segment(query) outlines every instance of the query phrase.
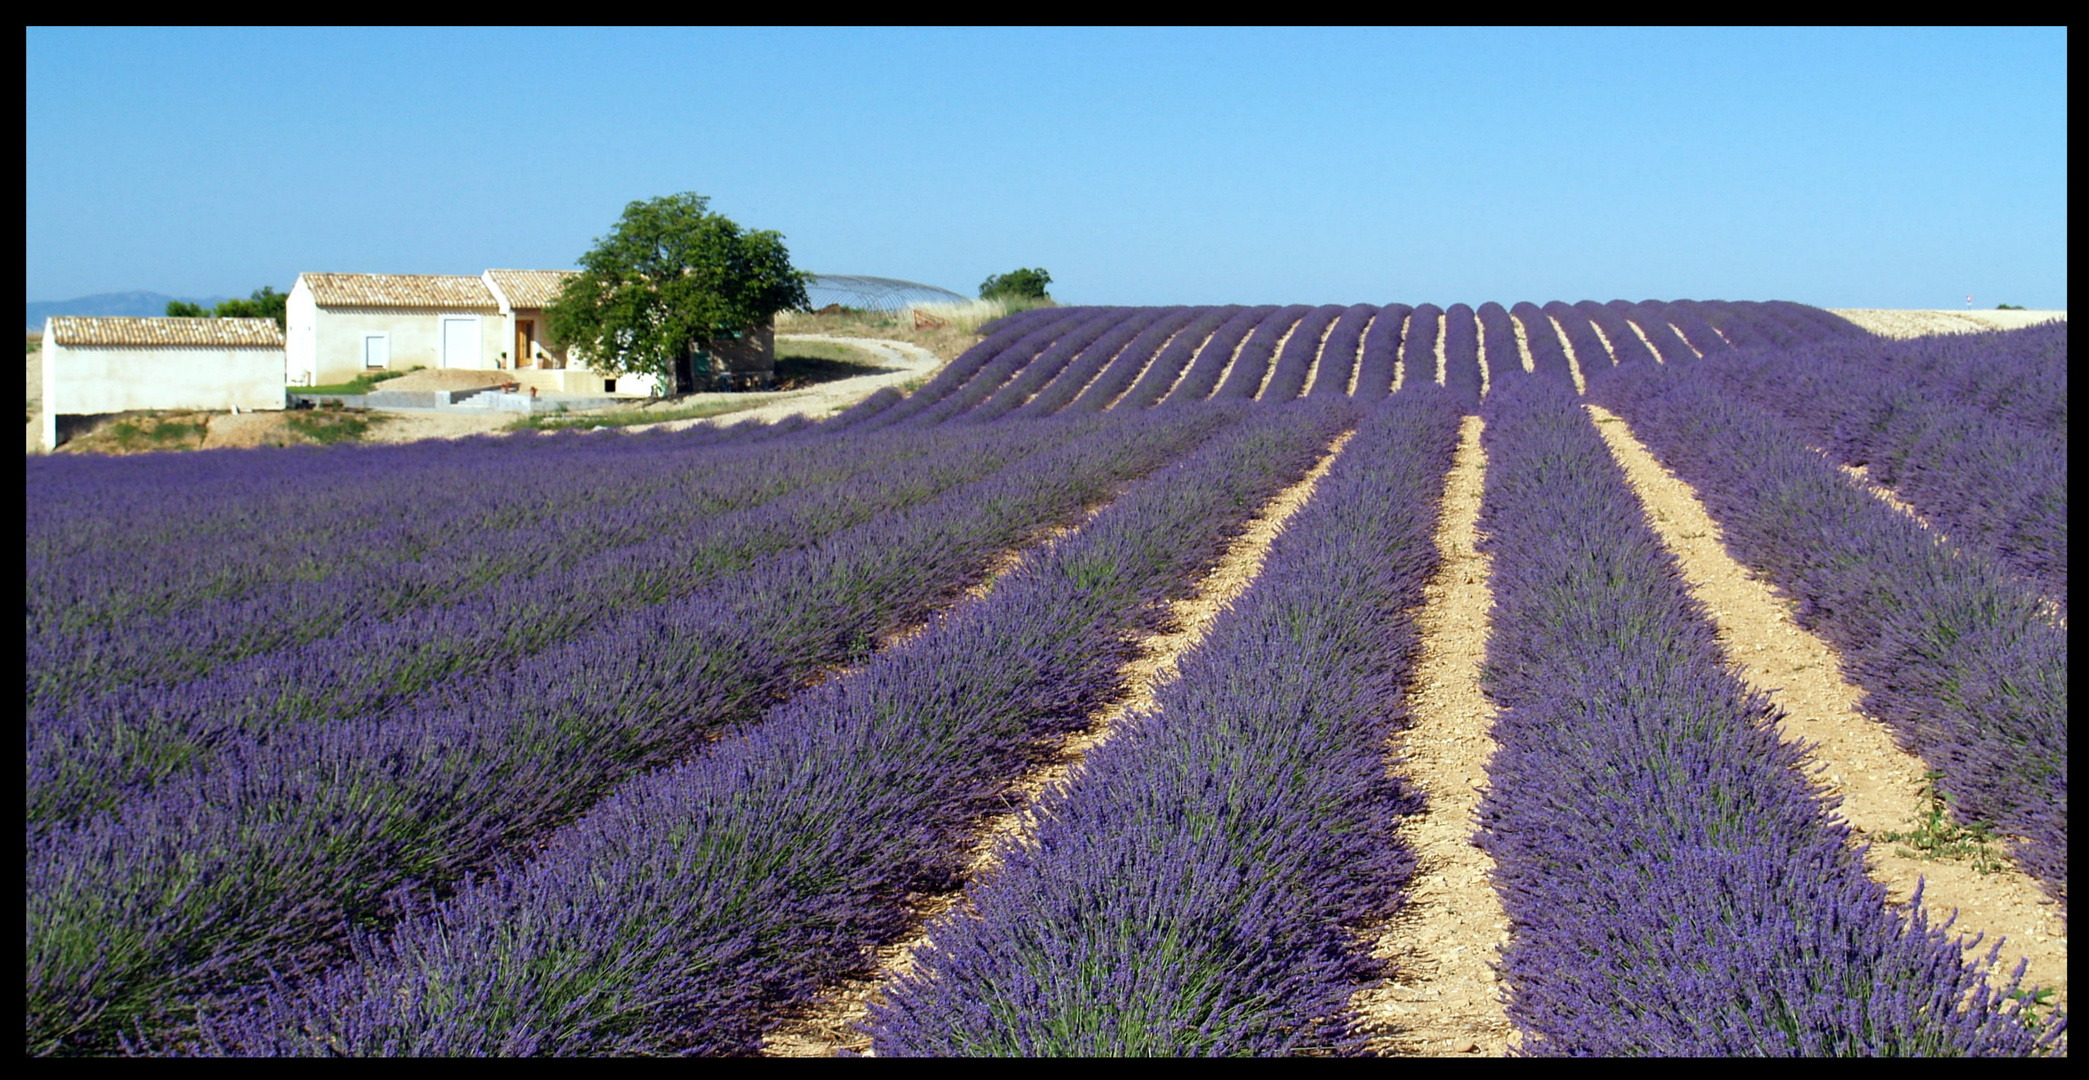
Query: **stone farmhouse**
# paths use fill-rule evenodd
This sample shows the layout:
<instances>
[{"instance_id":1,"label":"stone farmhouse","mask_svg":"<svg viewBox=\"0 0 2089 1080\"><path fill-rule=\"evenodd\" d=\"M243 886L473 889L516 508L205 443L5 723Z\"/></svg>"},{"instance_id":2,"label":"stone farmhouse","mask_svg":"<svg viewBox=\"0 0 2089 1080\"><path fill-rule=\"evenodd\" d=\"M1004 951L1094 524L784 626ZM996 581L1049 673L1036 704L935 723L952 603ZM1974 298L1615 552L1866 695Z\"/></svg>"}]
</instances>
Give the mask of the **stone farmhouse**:
<instances>
[{"instance_id":1,"label":"stone farmhouse","mask_svg":"<svg viewBox=\"0 0 2089 1080\"><path fill-rule=\"evenodd\" d=\"M648 396L656 390L650 377L607 377L587 365L585 357L548 344L544 312L573 271L495 269L478 276L302 273L290 292L287 305L287 382L294 387L345 383L373 370L403 370L414 367L508 371L519 386L550 394ZM758 377L774 370L773 327L764 327L740 338L708 342L693 351L677 377L682 389L694 388L699 376L722 374Z\"/></svg>"},{"instance_id":2,"label":"stone farmhouse","mask_svg":"<svg viewBox=\"0 0 2089 1080\"><path fill-rule=\"evenodd\" d=\"M220 318L64 317L47 318L42 341L42 445L48 449L57 446L57 416L103 414L156 409L281 409L285 407L285 336L271 318Z\"/></svg>"}]
</instances>

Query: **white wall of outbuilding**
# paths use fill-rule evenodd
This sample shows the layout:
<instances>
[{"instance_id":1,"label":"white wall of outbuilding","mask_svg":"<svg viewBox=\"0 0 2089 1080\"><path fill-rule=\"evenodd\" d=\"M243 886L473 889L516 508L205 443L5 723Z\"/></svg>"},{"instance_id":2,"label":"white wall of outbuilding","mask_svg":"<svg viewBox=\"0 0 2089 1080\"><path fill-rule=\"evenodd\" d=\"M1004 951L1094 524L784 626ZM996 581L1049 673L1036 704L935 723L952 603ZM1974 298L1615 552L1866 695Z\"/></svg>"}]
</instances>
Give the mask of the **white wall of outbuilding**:
<instances>
[{"instance_id":1,"label":"white wall of outbuilding","mask_svg":"<svg viewBox=\"0 0 2089 1080\"><path fill-rule=\"evenodd\" d=\"M43 446L55 447L58 415L95 415L141 410L191 409L221 411L231 409L272 410L285 408L286 350L280 347L168 346L68 346L57 343L47 328L42 347L42 394Z\"/></svg>"}]
</instances>

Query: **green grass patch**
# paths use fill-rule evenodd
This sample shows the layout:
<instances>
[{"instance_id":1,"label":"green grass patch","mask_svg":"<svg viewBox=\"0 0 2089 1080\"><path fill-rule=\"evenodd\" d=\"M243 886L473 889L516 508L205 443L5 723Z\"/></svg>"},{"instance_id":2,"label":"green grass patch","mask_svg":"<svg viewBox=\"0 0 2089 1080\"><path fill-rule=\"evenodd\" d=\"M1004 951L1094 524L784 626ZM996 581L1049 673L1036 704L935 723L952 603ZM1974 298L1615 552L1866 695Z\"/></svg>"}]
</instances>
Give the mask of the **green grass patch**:
<instances>
[{"instance_id":1,"label":"green grass patch","mask_svg":"<svg viewBox=\"0 0 2089 1080\"><path fill-rule=\"evenodd\" d=\"M747 400L715 401L683 406L658 406L578 414L550 414L521 417L507 426L506 431L530 430L545 431L617 427L704 418L752 409L767 403L773 399L773 395L749 395Z\"/></svg>"},{"instance_id":2,"label":"green grass patch","mask_svg":"<svg viewBox=\"0 0 2089 1080\"><path fill-rule=\"evenodd\" d=\"M283 426L303 440L320 445L329 445L361 441L376 419L366 413L337 410L305 410L287 414Z\"/></svg>"},{"instance_id":3,"label":"green grass patch","mask_svg":"<svg viewBox=\"0 0 2089 1080\"><path fill-rule=\"evenodd\" d=\"M207 421L202 419L190 420L146 415L121 420L111 425L105 434L108 440L124 451L200 448L207 433Z\"/></svg>"}]
</instances>

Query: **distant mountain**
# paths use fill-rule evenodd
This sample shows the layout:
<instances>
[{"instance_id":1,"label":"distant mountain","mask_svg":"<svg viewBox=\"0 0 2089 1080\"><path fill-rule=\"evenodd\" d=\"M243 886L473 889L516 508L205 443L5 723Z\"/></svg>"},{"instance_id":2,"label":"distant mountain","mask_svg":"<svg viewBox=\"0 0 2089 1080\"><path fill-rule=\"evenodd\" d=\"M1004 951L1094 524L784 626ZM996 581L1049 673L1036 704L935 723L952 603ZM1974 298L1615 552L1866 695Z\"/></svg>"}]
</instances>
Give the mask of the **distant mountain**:
<instances>
[{"instance_id":1,"label":"distant mountain","mask_svg":"<svg viewBox=\"0 0 2089 1080\"><path fill-rule=\"evenodd\" d=\"M27 329L41 330L47 317L54 316L163 316L168 302L179 299L211 307L228 297L183 298L147 291L134 291L86 296L68 300L27 303Z\"/></svg>"}]
</instances>

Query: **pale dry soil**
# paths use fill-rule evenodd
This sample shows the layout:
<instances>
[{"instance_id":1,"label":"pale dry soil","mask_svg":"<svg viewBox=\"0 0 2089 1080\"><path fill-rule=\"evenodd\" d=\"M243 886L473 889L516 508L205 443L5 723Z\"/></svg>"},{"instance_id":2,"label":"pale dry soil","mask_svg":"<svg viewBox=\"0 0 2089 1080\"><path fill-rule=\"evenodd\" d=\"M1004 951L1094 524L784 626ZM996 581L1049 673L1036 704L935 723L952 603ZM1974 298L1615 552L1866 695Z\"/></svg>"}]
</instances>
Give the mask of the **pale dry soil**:
<instances>
[{"instance_id":1,"label":"pale dry soil","mask_svg":"<svg viewBox=\"0 0 2089 1080\"><path fill-rule=\"evenodd\" d=\"M973 839L966 877L975 882L986 880L998 864L997 850L1005 843L1018 842L1047 793L1071 782L1076 768L1089 752L1106 742L1123 716L1155 707L1157 689L1179 676L1178 659L1205 637L1213 620L1247 589L1260 572L1269 546L1291 517L1303 507L1352 434L1343 433L1308 474L1267 503L1188 597L1172 603L1166 628L1141 640L1138 656L1119 672L1125 696L1098 713L1087 728L1064 741L1051 759L1015 782L1005 796L1010 810L987 823ZM770 1056L833 1056L845 1051L870 1055L872 1041L857 1027L886 987L913 970L913 955L930 942L931 922L958 907L963 891L913 897L909 903L919 930L907 939L874 950L875 976L850 980L830 988L807 1014L787 1022L765 1038L763 1053Z\"/></svg>"},{"instance_id":2,"label":"pale dry soil","mask_svg":"<svg viewBox=\"0 0 2089 1080\"><path fill-rule=\"evenodd\" d=\"M731 425L750 422L772 423L801 413L817 421L845 410L886 386L899 387L926 382L947 362L922 346L903 341L818 334L778 334L778 340L826 340L854 346L874 355L886 368L878 373L835 380L798 390L769 395L763 405L713 417L628 426L623 430L636 431L655 429L678 430L702 424ZM729 401L746 395L720 394L698 394L679 399L678 404L699 404L714 400Z\"/></svg>"},{"instance_id":3,"label":"pale dry soil","mask_svg":"<svg viewBox=\"0 0 2089 1080\"><path fill-rule=\"evenodd\" d=\"M1493 966L1506 939L1507 920L1491 882L1492 858L1472 843L1474 817L1486 780L1486 764L1496 748L1490 730L1496 711L1478 684L1490 626L1489 558L1476 549L1485 464L1479 417L1467 416L1447 482L1436 538L1442 564L1427 586L1418 624L1422 648L1409 698L1411 726L1395 738L1389 752L1393 768L1427 796L1426 809L1403 823L1401 837L1415 853L1419 864L1402 908L1379 933L1373 953L1394 965L1389 980L1359 992L1353 1000L1374 1052L1391 1055L1504 1055L1514 1034L1501 1002L1500 986Z\"/></svg>"},{"instance_id":4,"label":"pale dry soil","mask_svg":"<svg viewBox=\"0 0 2089 1080\"><path fill-rule=\"evenodd\" d=\"M1937 922L1957 911L1956 931L1986 935L1980 953L2004 937L2002 975L2021 957L2029 958L2027 984L2055 988L2057 1005L2066 1007L2067 936L2059 911L2030 877L2011 867L1983 875L1966 860L1925 860L1902 854L1879 833L1910 831L1927 806L1922 791L1926 765L1899 747L1885 725L1860 711L1861 691L1844 679L1839 659L1827 643L1794 623L1789 602L1726 553L1719 529L1690 487L1661 465L1620 419L1597 406L1587 406L1647 509L1648 520L1680 563L1693 594L1710 609L1728 656L1751 687L1765 691L1787 715L1781 730L1784 738L1811 745L1812 780L1840 802L1839 813L1855 831L1857 843L1870 843L1866 868L1896 904L1908 901L1919 880L1925 880L1924 904Z\"/></svg>"},{"instance_id":5,"label":"pale dry soil","mask_svg":"<svg viewBox=\"0 0 2089 1080\"><path fill-rule=\"evenodd\" d=\"M456 390L473 389L499 386L511 380L508 372L465 369L432 369L424 368L376 383L375 389L379 391Z\"/></svg>"},{"instance_id":6,"label":"pale dry soil","mask_svg":"<svg viewBox=\"0 0 2089 1080\"><path fill-rule=\"evenodd\" d=\"M1949 310L1829 309L1834 314L1841 316L1874 333L1893 338L1909 338L1933 334L1967 333L2019 328L2051 321L2067 321L2067 310Z\"/></svg>"}]
</instances>

